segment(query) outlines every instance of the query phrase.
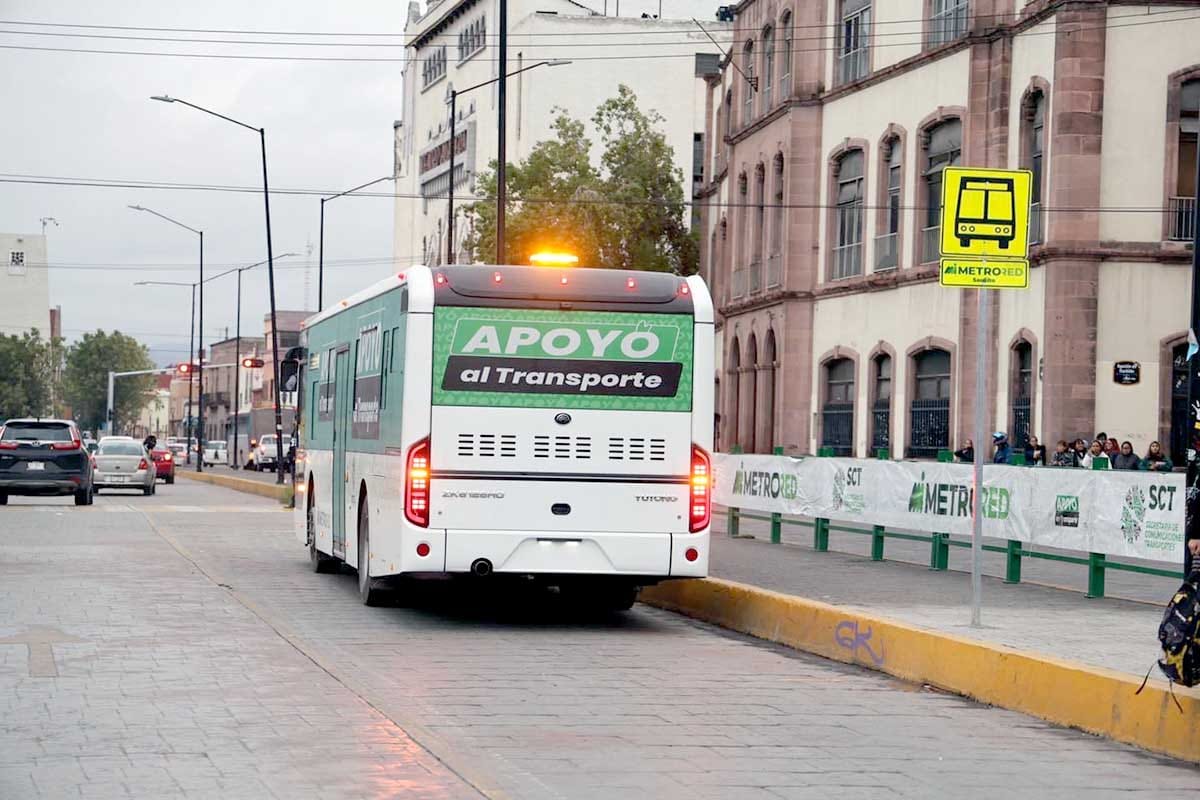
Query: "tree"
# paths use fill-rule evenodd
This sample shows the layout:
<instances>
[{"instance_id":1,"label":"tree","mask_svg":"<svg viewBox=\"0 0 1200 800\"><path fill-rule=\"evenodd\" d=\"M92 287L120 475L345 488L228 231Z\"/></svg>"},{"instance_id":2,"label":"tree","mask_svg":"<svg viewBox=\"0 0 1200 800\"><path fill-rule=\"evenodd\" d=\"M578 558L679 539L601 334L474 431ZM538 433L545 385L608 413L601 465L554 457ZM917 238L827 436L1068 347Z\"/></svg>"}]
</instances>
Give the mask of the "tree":
<instances>
[{"instance_id":1,"label":"tree","mask_svg":"<svg viewBox=\"0 0 1200 800\"><path fill-rule=\"evenodd\" d=\"M10 418L25 416L50 416L55 413L52 407L53 387L59 373L54 362L56 353L61 353L61 343L42 340L38 329L19 335L0 335L0 397L0 421Z\"/></svg>"},{"instance_id":2,"label":"tree","mask_svg":"<svg viewBox=\"0 0 1200 800\"><path fill-rule=\"evenodd\" d=\"M86 334L70 348L66 358L65 381L65 396L74 411L75 418L83 429L98 430L104 426L107 406L107 379L109 370L114 372L153 369L154 365L146 348L135 339L115 331L110 334L99 330L92 334ZM117 429L127 428L135 422L154 383L153 375L123 377L115 382L114 399L114 424Z\"/></svg>"},{"instance_id":3,"label":"tree","mask_svg":"<svg viewBox=\"0 0 1200 800\"><path fill-rule=\"evenodd\" d=\"M658 270L692 274L697 270L698 249L684 222L685 207L682 172L674 165L674 151L659 128L664 119L656 111L642 112L632 90L622 84L617 95L601 104L591 119L602 149L599 170L591 162L592 143L585 134L585 125L558 108L553 126L554 138L537 143L523 162L507 167L508 208L505 240L507 263L527 263L531 254L544 249L568 250L579 256L581 265L612 268ZM472 230L466 244L477 254L495 253L496 163L479 175L479 190L484 198L467 207Z\"/></svg>"}]
</instances>

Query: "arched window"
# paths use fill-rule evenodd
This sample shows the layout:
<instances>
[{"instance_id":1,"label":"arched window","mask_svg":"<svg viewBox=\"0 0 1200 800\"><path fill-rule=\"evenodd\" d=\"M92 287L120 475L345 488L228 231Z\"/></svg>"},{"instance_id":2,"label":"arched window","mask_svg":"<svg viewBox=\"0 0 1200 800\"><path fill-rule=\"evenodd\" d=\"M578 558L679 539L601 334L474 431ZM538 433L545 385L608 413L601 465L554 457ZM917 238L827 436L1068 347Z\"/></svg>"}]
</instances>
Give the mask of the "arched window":
<instances>
[{"instance_id":1,"label":"arched window","mask_svg":"<svg viewBox=\"0 0 1200 800\"><path fill-rule=\"evenodd\" d=\"M763 452L769 453L773 451L775 444L775 424L776 372L775 365L777 361L776 339L773 330L769 329L766 336L764 347L761 389L763 396L762 430L759 437Z\"/></svg>"},{"instance_id":2,"label":"arched window","mask_svg":"<svg viewBox=\"0 0 1200 800\"><path fill-rule=\"evenodd\" d=\"M764 114L772 105L772 88L775 75L775 34L773 29L769 26L763 30L762 35L764 49L763 58L761 97L761 109Z\"/></svg>"},{"instance_id":3,"label":"arched window","mask_svg":"<svg viewBox=\"0 0 1200 800\"><path fill-rule=\"evenodd\" d=\"M732 341L728 372L729 378L727 382L729 394L725 417L726 434L725 439L733 446L739 445L741 441L739 437L740 400L741 364L739 340L735 337Z\"/></svg>"},{"instance_id":4,"label":"arched window","mask_svg":"<svg viewBox=\"0 0 1200 800\"><path fill-rule=\"evenodd\" d=\"M851 150L840 157L834 164L835 212L835 244L833 250L833 260L832 279L836 280L862 274L864 201L864 155L862 150Z\"/></svg>"},{"instance_id":5,"label":"arched window","mask_svg":"<svg viewBox=\"0 0 1200 800\"><path fill-rule=\"evenodd\" d=\"M1188 345L1186 341L1175 346L1172 350L1171 399L1169 454L1176 464L1186 464L1186 455L1188 447L1187 433L1189 422L1189 408L1188 404L1189 382L1188 360L1187 355Z\"/></svg>"},{"instance_id":6,"label":"arched window","mask_svg":"<svg viewBox=\"0 0 1200 800\"><path fill-rule=\"evenodd\" d=\"M821 446L832 449L835 456L853 456L854 446L855 362L848 358L836 358L826 363L824 369L824 400L821 411Z\"/></svg>"},{"instance_id":7,"label":"arched window","mask_svg":"<svg viewBox=\"0 0 1200 800\"><path fill-rule=\"evenodd\" d=\"M777 153L773 160L773 203L771 211L770 242L768 253L767 284L768 288L782 285L782 257L785 220L784 197L784 159L782 153Z\"/></svg>"},{"instance_id":8,"label":"arched window","mask_svg":"<svg viewBox=\"0 0 1200 800\"><path fill-rule=\"evenodd\" d=\"M790 11L785 11L780 20L780 28L782 35L782 51L779 58L780 66L780 98L788 98L791 93L791 65L793 61L793 44L792 15Z\"/></svg>"},{"instance_id":9,"label":"arched window","mask_svg":"<svg viewBox=\"0 0 1200 800\"><path fill-rule=\"evenodd\" d=\"M741 206L736 212L734 235L735 239L733 246L727 247L727 252L731 253L732 297L736 299L744 297L747 291L747 264L749 260L749 248L747 243L750 238L749 224L750 210L747 199L748 183L747 175L743 172L738 175L737 183L738 201Z\"/></svg>"},{"instance_id":10,"label":"arched window","mask_svg":"<svg viewBox=\"0 0 1200 800\"><path fill-rule=\"evenodd\" d=\"M946 350L934 348L917 353L913 359L914 389L910 407L910 445L907 455L914 458L935 458L940 450L950 449L949 420L951 384L951 356Z\"/></svg>"},{"instance_id":11,"label":"arched window","mask_svg":"<svg viewBox=\"0 0 1200 800\"><path fill-rule=\"evenodd\" d=\"M1033 349L1030 342L1021 340L1012 348L1011 359L1012 363L1010 401L1011 412L1010 416L1009 439L1013 446L1019 450L1023 449L1027 443L1030 433L1033 386Z\"/></svg>"},{"instance_id":12,"label":"arched window","mask_svg":"<svg viewBox=\"0 0 1200 800\"><path fill-rule=\"evenodd\" d=\"M871 9L871 0L841 0L840 24L838 28L837 57L835 80L837 84L849 83L864 77L869 73L869 36Z\"/></svg>"},{"instance_id":13,"label":"arched window","mask_svg":"<svg viewBox=\"0 0 1200 800\"><path fill-rule=\"evenodd\" d=\"M1045 128L1046 96L1039 88L1030 93L1023 108L1024 148L1026 155L1026 162L1023 166L1032 172L1031 188L1029 238L1030 243L1040 243L1043 239L1042 212L1041 212L1045 182L1044 169L1045 145L1046 141Z\"/></svg>"},{"instance_id":14,"label":"arched window","mask_svg":"<svg viewBox=\"0 0 1200 800\"><path fill-rule=\"evenodd\" d=\"M758 411L757 406L758 397L757 387L758 346L756 336L751 334L748 341L747 354L747 364L741 370L740 378L746 382L742 394L744 408L743 419L739 426L741 432L740 439L745 450L752 453L758 453L756 434L757 416Z\"/></svg>"},{"instance_id":15,"label":"arched window","mask_svg":"<svg viewBox=\"0 0 1200 800\"><path fill-rule=\"evenodd\" d=\"M726 91L724 102L724 116L722 122L722 141L719 145L723 148L724 158L724 163L728 165L728 160L733 146L728 142L731 132L733 121L733 95L732 88Z\"/></svg>"},{"instance_id":16,"label":"arched window","mask_svg":"<svg viewBox=\"0 0 1200 800\"><path fill-rule=\"evenodd\" d=\"M1177 166L1174 178L1174 193L1169 199L1168 239L1190 242L1194 236L1194 208L1196 193L1196 167L1200 126L1200 77L1183 82L1179 91L1179 112L1177 142Z\"/></svg>"},{"instance_id":17,"label":"arched window","mask_svg":"<svg viewBox=\"0 0 1200 800\"><path fill-rule=\"evenodd\" d=\"M875 243L875 271L894 269L899 266L902 206L903 176L903 141L897 136L891 136L883 145L882 159L883 207L879 215L879 233Z\"/></svg>"},{"instance_id":18,"label":"arched window","mask_svg":"<svg viewBox=\"0 0 1200 800\"><path fill-rule=\"evenodd\" d=\"M755 171L754 207L753 227L751 243L750 270L750 292L760 291L762 287L762 269L765 229L765 166L759 162Z\"/></svg>"},{"instance_id":19,"label":"arched window","mask_svg":"<svg viewBox=\"0 0 1200 800\"><path fill-rule=\"evenodd\" d=\"M942 185L942 172L946 167L959 164L961 160L962 140L962 128L960 119L951 118L925 130L925 162L921 184L922 188L919 204L925 209L921 248L921 264L937 261L940 256L940 228Z\"/></svg>"},{"instance_id":20,"label":"arched window","mask_svg":"<svg viewBox=\"0 0 1200 800\"><path fill-rule=\"evenodd\" d=\"M754 100L755 92L753 78L755 74L754 63L754 45L752 40L745 43L743 54L743 71L746 75L741 82L744 97L743 106L743 126L748 126L754 119Z\"/></svg>"},{"instance_id":21,"label":"arched window","mask_svg":"<svg viewBox=\"0 0 1200 800\"><path fill-rule=\"evenodd\" d=\"M879 448L890 448L890 419L893 390L893 360L888 354L879 354L872 361L873 382L872 425L871 439L873 456Z\"/></svg>"}]
</instances>

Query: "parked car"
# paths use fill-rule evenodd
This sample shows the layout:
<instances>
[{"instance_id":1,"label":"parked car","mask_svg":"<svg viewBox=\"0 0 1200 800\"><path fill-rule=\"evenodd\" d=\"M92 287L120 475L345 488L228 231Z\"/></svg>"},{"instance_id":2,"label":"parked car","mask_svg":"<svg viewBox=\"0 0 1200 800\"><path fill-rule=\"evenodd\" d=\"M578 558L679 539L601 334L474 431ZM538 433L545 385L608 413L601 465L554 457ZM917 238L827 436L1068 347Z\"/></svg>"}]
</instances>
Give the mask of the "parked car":
<instances>
[{"instance_id":1,"label":"parked car","mask_svg":"<svg viewBox=\"0 0 1200 800\"><path fill-rule=\"evenodd\" d=\"M9 419L0 429L0 505L5 505L10 495L39 496L74 495L76 505L92 505L94 489L94 463L84 444L78 427L72 421L51 419Z\"/></svg>"},{"instance_id":2,"label":"parked car","mask_svg":"<svg viewBox=\"0 0 1200 800\"><path fill-rule=\"evenodd\" d=\"M210 467L216 464L226 464L228 460L227 446L225 442L221 441L211 441L205 444L203 452L203 465Z\"/></svg>"},{"instance_id":3,"label":"parked car","mask_svg":"<svg viewBox=\"0 0 1200 800\"><path fill-rule=\"evenodd\" d=\"M141 443L130 437L102 437L96 457L95 490L97 494L101 488L140 489L145 496L155 494L157 468L153 464L153 459Z\"/></svg>"},{"instance_id":4,"label":"parked car","mask_svg":"<svg viewBox=\"0 0 1200 800\"><path fill-rule=\"evenodd\" d=\"M277 438L275 434L265 434L259 440L253 451L253 468L258 471L273 470L277 468ZM284 440L283 447L285 460L289 451L295 441L289 436Z\"/></svg>"},{"instance_id":5,"label":"parked car","mask_svg":"<svg viewBox=\"0 0 1200 800\"><path fill-rule=\"evenodd\" d=\"M150 451L152 456L155 468L156 477L164 480L166 484L173 484L175 480L175 458L171 450L165 446L159 446Z\"/></svg>"}]
</instances>

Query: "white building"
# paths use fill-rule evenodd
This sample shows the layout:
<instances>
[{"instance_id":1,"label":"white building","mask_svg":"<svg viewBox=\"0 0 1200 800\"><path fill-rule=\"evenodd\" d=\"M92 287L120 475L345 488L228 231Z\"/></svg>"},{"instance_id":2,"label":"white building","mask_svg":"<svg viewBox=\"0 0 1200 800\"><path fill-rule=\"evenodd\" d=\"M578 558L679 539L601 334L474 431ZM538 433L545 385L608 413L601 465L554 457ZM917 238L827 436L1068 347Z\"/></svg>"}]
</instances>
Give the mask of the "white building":
<instances>
[{"instance_id":1,"label":"white building","mask_svg":"<svg viewBox=\"0 0 1200 800\"><path fill-rule=\"evenodd\" d=\"M544 60L568 59L570 64L532 69L508 80L507 161L517 164L539 142L551 137L556 107L588 123L597 106L627 84L636 94L642 111L657 111L664 118L663 127L688 191L703 161L696 146L704 130L706 92L702 74L716 72L720 50L691 19L695 16L718 41L730 41L729 23L716 22L717 0L509 0L508 74ZM402 118L394 124L397 182L393 249L398 262L444 263L446 257L447 201L449 161L449 90L461 91L499 76L496 0L431 0L423 15L412 2L408 22ZM495 83L457 97L455 188L456 199L455 260L467 258L460 248L467 234L462 210L474 192L474 178L496 157L498 89ZM655 19L660 9L669 19Z\"/></svg>"},{"instance_id":2,"label":"white building","mask_svg":"<svg viewBox=\"0 0 1200 800\"><path fill-rule=\"evenodd\" d=\"M0 234L0 326L0 334L19 335L35 327L45 339L51 335L51 325L46 238L40 234Z\"/></svg>"},{"instance_id":3,"label":"white building","mask_svg":"<svg viewBox=\"0 0 1200 800\"><path fill-rule=\"evenodd\" d=\"M171 393L169 388L157 387L147 394L145 403L140 412L132 435L142 437L152 434L158 437L164 437L171 432L169 416Z\"/></svg>"}]
</instances>

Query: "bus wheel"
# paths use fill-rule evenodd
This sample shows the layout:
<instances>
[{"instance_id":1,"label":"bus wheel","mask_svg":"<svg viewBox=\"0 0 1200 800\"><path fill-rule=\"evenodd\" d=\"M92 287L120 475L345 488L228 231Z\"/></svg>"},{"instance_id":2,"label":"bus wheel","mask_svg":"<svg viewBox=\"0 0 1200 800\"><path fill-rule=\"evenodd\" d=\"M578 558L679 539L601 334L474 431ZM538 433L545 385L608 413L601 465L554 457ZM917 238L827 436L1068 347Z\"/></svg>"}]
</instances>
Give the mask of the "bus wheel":
<instances>
[{"instance_id":1,"label":"bus wheel","mask_svg":"<svg viewBox=\"0 0 1200 800\"><path fill-rule=\"evenodd\" d=\"M630 610L636 601L641 587L633 585L617 584L605 588L600 592L597 600L602 609L614 611L625 611Z\"/></svg>"},{"instance_id":2,"label":"bus wheel","mask_svg":"<svg viewBox=\"0 0 1200 800\"><path fill-rule=\"evenodd\" d=\"M319 551L315 544L315 515L314 502L312 498L312 486L310 482L309 491L309 499L307 509L307 536L309 547L310 564L315 573L330 573L336 571L338 567L338 560Z\"/></svg>"},{"instance_id":3,"label":"bus wheel","mask_svg":"<svg viewBox=\"0 0 1200 800\"><path fill-rule=\"evenodd\" d=\"M365 497L359 508L358 531L358 584L360 596L363 604L369 606L377 606L382 604L383 592L378 586L378 581L369 576L369 557L370 549L369 526L369 507Z\"/></svg>"}]
</instances>

